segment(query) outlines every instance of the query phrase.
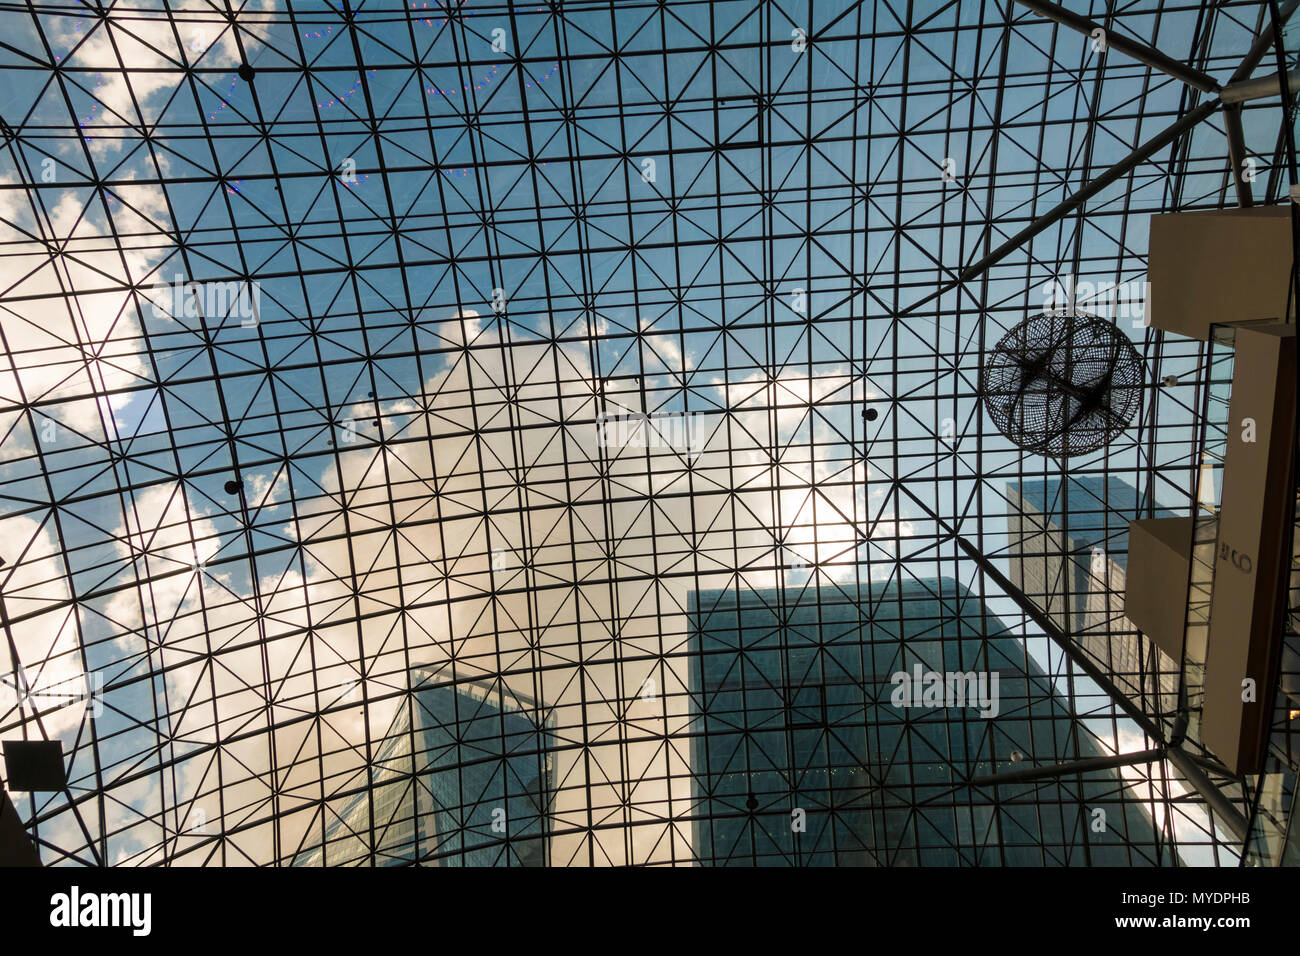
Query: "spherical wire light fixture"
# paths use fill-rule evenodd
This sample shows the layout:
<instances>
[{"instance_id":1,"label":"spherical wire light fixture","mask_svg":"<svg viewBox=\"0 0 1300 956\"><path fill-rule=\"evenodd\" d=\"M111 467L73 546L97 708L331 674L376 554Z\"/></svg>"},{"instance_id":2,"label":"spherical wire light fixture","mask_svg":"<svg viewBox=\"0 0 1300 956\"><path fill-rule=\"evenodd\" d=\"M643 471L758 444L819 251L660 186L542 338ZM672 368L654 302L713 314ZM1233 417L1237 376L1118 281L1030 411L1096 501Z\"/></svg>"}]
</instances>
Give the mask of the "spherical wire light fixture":
<instances>
[{"instance_id":1,"label":"spherical wire light fixture","mask_svg":"<svg viewBox=\"0 0 1300 956\"><path fill-rule=\"evenodd\" d=\"M1014 326L991 351L982 373L980 390L983 403L998 430L1021 449L1045 456L1063 458L1095 451L1112 441L1130 424L1140 404L1143 381L1143 363L1132 343L1109 321L1074 309L1039 313Z\"/></svg>"}]
</instances>

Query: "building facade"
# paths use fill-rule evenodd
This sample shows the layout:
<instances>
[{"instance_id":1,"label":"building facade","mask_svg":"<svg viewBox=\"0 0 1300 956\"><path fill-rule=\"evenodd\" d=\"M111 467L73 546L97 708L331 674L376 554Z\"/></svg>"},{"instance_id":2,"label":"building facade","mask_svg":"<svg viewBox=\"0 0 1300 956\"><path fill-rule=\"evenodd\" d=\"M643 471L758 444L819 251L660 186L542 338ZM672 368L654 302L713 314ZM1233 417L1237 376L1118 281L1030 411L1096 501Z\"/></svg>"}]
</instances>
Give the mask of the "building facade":
<instances>
[{"instance_id":1,"label":"building facade","mask_svg":"<svg viewBox=\"0 0 1300 956\"><path fill-rule=\"evenodd\" d=\"M1150 516L1142 509L1138 492L1129 484L1115 476L1081 476L1064 481L1057 479L1007 483L1009 579L1033 601L1109 676L1119 689L1150 713L1172 713L1177 707L1179 665L1143 636L1124 613L1129 521L1147 517L1171 517L1172 513L1159 508Z\"/></svg>"},{"instance_id":2,"label":"building facade","mask_svg":"<svg viewBox=\"0 0 1300 956\"><path fill-rule=\"evenodd\" d=\"M370 785L328 815L323 839L296 854L294 866L331 865L545 866L549 861L548 821L552 813L554 788L553 731L533 701L511 692L499 682L477 681L438 685L430 674L417 670L412 675L413 692L408 706L401 707L369 767Z\"/></svg>"},{"instance_id":3,"label":"building facade","mask_svg":"<svg viewBox=\"0 0 1300 956\"><path fill-rule=\"evenodd\" d=\"M1014 767L1045 766L1104 753L1097 741L1073 715L1023 648L969 591L950 578L885 585L852 584L818 589L695 592L688 607L692 710L690 726L694 807L693 848L700 865L1138 865L1175 862L1140 798L1111 770L1013 785L970 782ZM963 681L966 694L954 701L951 689Z\"/></svg>"}]
</instances>

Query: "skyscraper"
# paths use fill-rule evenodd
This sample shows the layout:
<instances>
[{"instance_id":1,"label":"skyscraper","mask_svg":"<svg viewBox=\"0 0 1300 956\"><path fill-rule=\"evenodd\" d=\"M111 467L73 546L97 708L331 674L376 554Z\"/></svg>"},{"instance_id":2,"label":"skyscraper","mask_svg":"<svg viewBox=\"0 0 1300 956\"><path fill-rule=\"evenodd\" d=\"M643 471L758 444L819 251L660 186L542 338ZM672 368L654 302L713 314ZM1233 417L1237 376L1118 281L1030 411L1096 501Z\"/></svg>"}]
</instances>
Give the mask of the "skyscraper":
<instances>
[{"instance_id":1,"label":"skyscraper","mask_svg":"<svg viewBox=\"0 0 1300 956\"><path fill-rule=\"evenodd\" d=\"M301 851L294 859L295 866L364 864L369 862L372 842L375 865L401 865L419 862L442 866L543 866L548 862L548 823L555 781L550 726L532 701L491 680L436 685L429 671L412 671L412 706L400 708L370 766L370 787L350 798L325 826L324 840Z\"/></svg>"},{"instance_id":2,"label":"skyscraper","mask_svg":"<svg viewBox=\"0 0 1300 956\"><path fill-rule=\"evenodd\" d=\"M415 863L427 849L421 837L421 820L427 820L432 808L425 788L419 786L411 772L412 756L409 708L403 706L386 732L367 771L368 787L344 802L340 808L326 811L324 839L300 851L293 860L292 866L328 866L367 865L371 863L370 846L374 846L373 866L400 866ZM371 840L372 812L374 836Z\"/></svg>"},{"instance_id":3,"label":"skyscraper","mask_svg":"<svg viewBox=\"0 0 1300 956\"><path fill-rule=\"evenodd\" d=\"M690 727L694 808L693 851L703 865L930 865L1147 864L1173 861L1138 797L1110 770L995 787L977 778L1016 767L1043 766L1103 754L1099 744L1062 701L1019 641L963 585L948 578L883 585L854 584L803 590L693 592L688 606L692 707ZM975 693L952 699L953 685ZM939 682L918 693L921 677Z\"/></svg>"},{"instance_id":4,"label":"skyscraper","mask_svg":"<svg viewBox=\"0 0 1300 956\"><path fill-rule=\"evenodd\" d=\"M1007 483L1010 580L1051 617L1131 699L1146 699L1147 710L1171 711L1177 706L1178 664L1141 636L1123 612L1129 522L1144 517L1170 517L1172 513L1158 508L1153 515L1145 514L1134 486L1115 476L1085 476Z\"/></svg>"},{"instance_id":5,"label":"skyscraper","mask_svg":"<svg viewBox=\"0 0 1300 956\"><path fill-rule=\"evenodd\" d=\"M555 790L552 728L532 701L492 681L428 687L417 692L418 722L423 728L423 763L417 761L417 773L426 783L432 798L435 837L431 849L442 866L542 866L548 864L548 825Z\"/></svg>"}]
</instances>

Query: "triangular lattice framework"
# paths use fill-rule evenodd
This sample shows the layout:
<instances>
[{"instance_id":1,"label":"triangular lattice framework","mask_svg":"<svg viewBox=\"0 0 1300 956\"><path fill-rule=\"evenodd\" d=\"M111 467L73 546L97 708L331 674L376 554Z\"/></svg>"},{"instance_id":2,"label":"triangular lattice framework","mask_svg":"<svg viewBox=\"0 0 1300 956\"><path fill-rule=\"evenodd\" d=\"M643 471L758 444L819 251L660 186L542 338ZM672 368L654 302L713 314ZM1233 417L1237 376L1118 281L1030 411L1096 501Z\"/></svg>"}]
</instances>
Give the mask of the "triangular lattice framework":
<instances>
[{"instance_id":1,"label":"triangular lattice framework","mask_svg":"<svg viewBox=\"0 0 1300 956\"><path fill-rule=\"evenodd\" d=\"M555 864L690 863L700 775L691 762L690 595L726 589L781 595L776 611L852 581L912 583L952 577L1011 628L1019 649L1108 751L1150 747L1141 730L969 560L954 531L996 562L1007 557L1008 483L1058 475L1061 465L1012 449L983 417L976 396L984 351L1066 278L1140 284L1148 213L1224 203L1232 184L1222 123L1211 117L988 269L966 276L989 250L1199 104L1196 91L1009 3L456 3L353 0L170 0L163 4L43 4L4 13L3 94L0 439L5 666L31 682L102 681L94 709L0 701L4 736L61 737L70 756L69 789L17 801L46 862L288 864L316 842L347 801L393 778L417 797L422 775L374 769L418 667L442 683L486 679L532 703L535 725L554 728L549 860ZM1122 477L1152 507L1188 508L1195 474L1193 388L1156 392L1162 377L1198 380L1197 350L1157 339L1119 316L1146 363L1151 393L1133 426L1107 448L1068 463L1072 472ZM1154 0L1092 15L1218 77L1234 70L1265 23L1263 7L1200 7ZM1187 859L1233 861L1209 815L1158 763L1126 770L1123 800L1151 814L1166 843ZM1246 139L1260 160L1259 199L1279 196L1277 108L1245 109ZM382 864L386 821L372 816L360 840ZM1088 311L1117 317L1100 289Z\"/></svg>"}]
</instances>

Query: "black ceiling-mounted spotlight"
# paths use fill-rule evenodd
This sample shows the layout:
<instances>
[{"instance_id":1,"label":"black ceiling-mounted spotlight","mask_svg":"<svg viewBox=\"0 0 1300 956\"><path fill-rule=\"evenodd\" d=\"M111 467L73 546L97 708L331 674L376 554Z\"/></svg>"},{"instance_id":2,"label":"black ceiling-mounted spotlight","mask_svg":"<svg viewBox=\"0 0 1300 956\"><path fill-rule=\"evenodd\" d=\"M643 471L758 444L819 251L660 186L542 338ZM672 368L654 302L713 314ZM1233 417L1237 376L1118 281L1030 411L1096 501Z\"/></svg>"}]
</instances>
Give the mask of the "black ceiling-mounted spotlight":
<instances>
[{"instance_id":1,"label":"black ceiling-mounted spotlight","mask_svg":"<svg viewBox=\"0 0 1300 956\"><path fill-rule=\"evenodd\" d=\"M990 352L981 377L980 397L998 430L1020 448L1037 454L1061 458L1091 452L1109 443L1130 424L1141 402L1144 364L1131 342L1109 320L1077 311L1056 311L1033 315L1010 330Z\"/></svg>"}]
</instances>

